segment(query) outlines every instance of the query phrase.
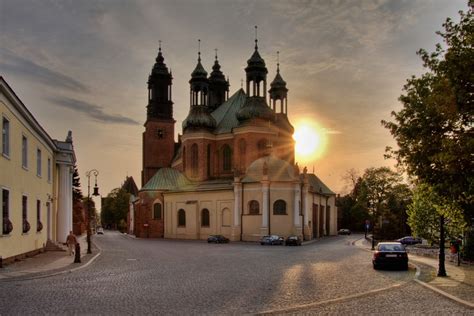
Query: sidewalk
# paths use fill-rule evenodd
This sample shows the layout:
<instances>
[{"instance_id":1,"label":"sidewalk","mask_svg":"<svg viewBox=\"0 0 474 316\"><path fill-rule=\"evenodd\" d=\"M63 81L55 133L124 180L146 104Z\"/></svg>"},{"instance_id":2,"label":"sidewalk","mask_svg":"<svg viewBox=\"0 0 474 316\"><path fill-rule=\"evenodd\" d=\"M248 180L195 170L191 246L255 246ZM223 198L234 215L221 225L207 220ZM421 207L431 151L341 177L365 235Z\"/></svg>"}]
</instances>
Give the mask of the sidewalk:
<instances>
[{"instance_id":1,"label":"sidewalk","mask_svg":"<svg viewBox=\"0 0 474 316\"><path fill-rule=\"evenodd\" d=\"M458 302L466 302L471 308L474 307L474 266L462 265L458 267L455 263L447 260L445 262L445 269L448 277L437 277L438 267L439 263L437 258L432 258L424 256L420 256L409 253L409 262L419 267L424 273L430 275L429 280L425 281L420 280L416 280L424 285L427 284L429 288L433 287L435 291L452 299L458 299ZM364 249L371 251L371 244L363 238L353 244ZM428 269L430 271L423 271Z\"/></svg>"},{"instance_id":2,"label":"sidewalk","mask_svg":"<svg viewBox=\"0 0 474 316\"><path fill-rule=\"evenodd\" d=\"M88 264L100 253L98 249L93 247L93 254L87 254L87 245L86 234L77 238L81 248L81 263L74 263L74 256L68 255L66 251L47 251L32 257L23 259L19 262L15 262L0 268L0 282L4 281L44 277L71 271L81 268Z\"/></svg>"}]
</instances>

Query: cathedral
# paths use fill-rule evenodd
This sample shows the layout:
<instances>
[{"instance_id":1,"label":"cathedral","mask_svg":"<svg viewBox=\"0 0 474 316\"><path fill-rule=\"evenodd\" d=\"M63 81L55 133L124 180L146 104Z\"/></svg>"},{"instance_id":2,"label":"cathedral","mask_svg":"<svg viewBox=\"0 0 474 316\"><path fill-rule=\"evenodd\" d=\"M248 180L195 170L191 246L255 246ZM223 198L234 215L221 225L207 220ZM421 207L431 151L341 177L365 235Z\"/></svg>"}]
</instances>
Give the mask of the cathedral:
<instances>
[{"instance_id":1,"label":"cathedral","mask_svg":"<svg viewBox=\"0 0 474 316\"><path fill-rule=\"evenodd\" d=\"M148 81L148 97L147 114L143 136L143 160L141 188L131 210L129 232L143 238L205 239L212 234L221 234L233 241L258 241L263 235L276 234L281 236L298 235L307 240L337 233L337 217L334 194L316 175L300 169L295 161L295 145L292 137L294 129L288 118L288 89L277 63L277 72L267 91L267 66L259 51L257 38L254 49L245 69L246 79L245 87L229 95L229 82L221 70L217 55L210 76L201 63L200 52L189 82L189 112L182 124L182 131L175 142L175 120L173 116L172 85L173 78L165 63L161 45Z\"/></svg>"}]
</instances>

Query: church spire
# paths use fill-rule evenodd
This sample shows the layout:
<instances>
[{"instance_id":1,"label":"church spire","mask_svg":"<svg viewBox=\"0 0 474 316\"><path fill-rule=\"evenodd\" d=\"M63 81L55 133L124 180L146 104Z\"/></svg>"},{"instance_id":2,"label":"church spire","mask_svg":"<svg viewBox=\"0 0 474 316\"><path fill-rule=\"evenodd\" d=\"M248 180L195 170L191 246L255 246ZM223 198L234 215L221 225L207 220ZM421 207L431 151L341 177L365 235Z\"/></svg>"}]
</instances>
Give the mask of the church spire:
<instances>
[{"instance_id":1,"label":"church spire","mask_svg":"<svg viewBox=\"0 0 474 316\"><path fill-rule=\"evenodd\" d=\"M283 79L280 73L279 52L277 50L277 71L276 75L274 79L270 85L271 87L269 91L270 97L270 104L273 110L278 113L282 113L287 115L287 94L288 90L286 87L286 83ZM277 111L277 101L280 101L280 109L281 110Z\"/></svg>"},{"instance_id":2,"label":"church spire","mask_svg":"<svg viewBox=\"0 0 474 316\"><path fill-rule=\"evenodd\" d=\"M171 94L172 76L164 62L164 60L160 39L158 53L154 65L148 79L148 94L147 119L152 118L173 119L173 112Z\"/></svg>"},{"instance_id":3,"label":"church spire","mask_svg":"<svg viewBox=\"0 0 474 316\"><path fill-rule=\"evenodd\" d=\"M207 77L207 73L201 63L200 38L198 41L198 62L195 68L191 74L190 85L190 110L188 116L183 122L183 131L189 128L196 129L205 128L210 129L214 128L216 125L215 119L210 115L209 106L209 80Z\"/></svg>"},{"instance_id":4,"label":"church spire","mask_svg":"<svg viewBox=\"0 0 474 316\"><path fill-rule=\"evenodd\" d=\"M229 84L221 70L220 71L221 67L218 60L217 49L216 47L215 52L215 59L214 64L212 68L213 70L210 75L209 80L209 105L211 112L227 100L228 96L229 88Z\"/></svg>"}]
</instances>

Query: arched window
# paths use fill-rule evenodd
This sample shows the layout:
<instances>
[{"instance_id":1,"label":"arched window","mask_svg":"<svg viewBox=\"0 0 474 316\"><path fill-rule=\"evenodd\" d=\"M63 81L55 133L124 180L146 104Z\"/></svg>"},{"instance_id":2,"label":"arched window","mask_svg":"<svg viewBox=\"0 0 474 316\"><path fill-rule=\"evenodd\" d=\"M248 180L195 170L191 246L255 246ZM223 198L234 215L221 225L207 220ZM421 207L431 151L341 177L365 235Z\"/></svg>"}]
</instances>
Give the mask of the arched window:
<instances>
[{"instance_id":1,"label":"arched window","mask_svg":"<svg viewBox=\"0 0 474 316\"><path fill-rule=\"evenodd\" d=\"M209 227L210 225L210 214L208 209L203 209L201 212L201 226L204 227Z\"/></svg>"},{"instance_id":2,"label":"arched window","mask_svg":"<svg viewBox=\"0 0 474 316\"><path fill-rule=\"evenodd\" d=\"M278 200L274 202L273 209L273 214L276 215L286 215L286 202L283 200Z\"/></svg>"},{"instance_id":3,"label":"arched window","mask_svg":"<svg viewBox=\"0 0 474 316\"><path fill-rule=\"evenodd\" d=\"M228 208L224 208L222 211L222 226L231 226L231 213L229 209Z\"/></svg>"},{"instance_id":4,"label":"arched window","mask_svg":"<svg viewBox=\"0 0 474 316\"><path fill-rule=\"evenodd\" d=\"M241 171L243 171L245 167L246 148L246 143L244 139L240 139L239 144L239 149L240 167Z\"/></svg>"},{"instance_id":5,"label":"arched window","mask_svg":"<svg viewBox=\"0 0 474 316\"><path fill-rule=\"evenodd\" d=\"M179 209L178 212L178 226L181 227L185 227L186 225L186 215L184 210L183 209Z\"/></svg>"},{"instance_id":6,"label":"arched window","mask_svg":"<svg viewBox=\"0 0 474 316\"><path fill-rule=\"evenodd\" d=\"M198 172L198 145L194 143L191 147L191 158L192 174L193 176L197 176Z\"/></svg>"},{"instance_id":7,"label":"arched window","mask_svg":"<svg viewBox=\"0 0 474 316\"><path fill-rule=\"evenodd\" d=\"M162 218L162 207L161 203L155 203L153 206L153 219L157 220L161 220Z\"/></svg>"},{"instance_id":8,"label":"arched window","mask_svg":"<svg viewBox=\"0 0 474 316\"><path fill-rule=\"evenodd\" d=\"M183 144L182 155L182 161L183 171L187 170L186 169L186 148Z\"/></svg>"},{"instance_id":9,"label":"arched window","mask_svg":"<svg viewBox=\"0 0 474 316\"><path fill-rule=\"evenodd\" d=\"M223 170L226 171L231 171L232 165L232 154L231 149L229 145L224 145L222 150L223 158Z\"/></svg>"},{"instance_id":10,"label":"arched window","mask_svg":"<svg viewBox=\"0 0 474 316\"><path fill-rule=\"evenodd\" d=\"M212 145L208 144L207 149L207 174L209 178L211 175L211 146Z\"/></svg>"},{"instance_id":11,"label":"arched window","mask_svg":"<svg viewBox=\"0 0 474 316\"><path fill-rule=\"evenodd\" d=\"M258 215L259 213L259 202L255 200L251 200L249 203L249 214L254 215Z\"/></svg>"},{"instance_id":12,"label":"arched window","mask_svg":"<svg viewBox=\"0 0 474 316\"><path fill-rule=\"evenodd\" d=\"M266 139L262 139L257 143L257 147L259 155L259 156L263 155L266 151L267 147L267 141Z\"/></svg>"}]
</instances>

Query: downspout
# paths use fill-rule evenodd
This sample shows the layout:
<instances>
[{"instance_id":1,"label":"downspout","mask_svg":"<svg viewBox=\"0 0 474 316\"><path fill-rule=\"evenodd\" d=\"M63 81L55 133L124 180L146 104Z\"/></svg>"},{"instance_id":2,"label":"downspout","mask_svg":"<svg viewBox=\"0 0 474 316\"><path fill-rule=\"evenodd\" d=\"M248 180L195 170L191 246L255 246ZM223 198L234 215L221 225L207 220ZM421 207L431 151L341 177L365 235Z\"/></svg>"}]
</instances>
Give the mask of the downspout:
<instances>
[{"instance_id":1,"label":"downspout","mask_svg":"<svg viewBox=\"0 0 474 316\"><path fill-rule=\"evenodd\" d=\"M305 241L305 233L304 229L305 223L304 219L303 204L303 189L304 183L300 183L300 211L302 219L302 227L303 241Z\"/></svg>"},{"instance_id":2,"label":"downspout","mask_svg":"<svg viewBox=\"0 0 474 316\"><path fill-rule=\"evenodd\" d=\"M270 212L271 206L270 204L271 200L270 196L271 194L270 185L270 181L269 180L268 187L268 235L271 235L271 210Z\"/></svg>"},{"instance_id":3,"label":"downspout","mask_svg":"<svg viewBox=\"0 0 474 316\"><path fill-rule=\"evenodd\" d=\"M243 214L244 208L243 204L244 200L244 184L242 181L241 186L242 184L241 189L241 219L240 237L240 241L243 241Z\"/></svg>"}]
</instances>

